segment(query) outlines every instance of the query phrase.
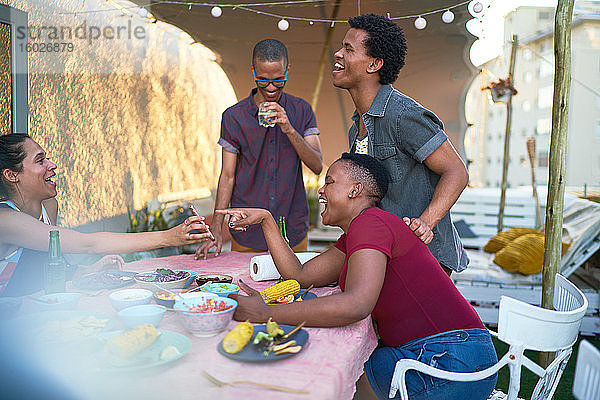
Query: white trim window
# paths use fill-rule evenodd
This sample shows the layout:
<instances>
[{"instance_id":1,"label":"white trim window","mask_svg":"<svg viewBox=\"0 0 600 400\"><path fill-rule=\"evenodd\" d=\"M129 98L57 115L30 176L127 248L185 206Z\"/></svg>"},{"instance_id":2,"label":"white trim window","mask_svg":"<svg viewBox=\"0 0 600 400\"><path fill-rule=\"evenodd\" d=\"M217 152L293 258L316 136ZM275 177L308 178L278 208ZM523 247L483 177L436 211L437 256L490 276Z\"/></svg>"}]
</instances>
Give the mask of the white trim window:
<instances>
[{"instance_id":1,"label":"white trim window","mask_svg":"<svg viewBox=\"0 0 600 400\"><path fill-rule=\"evenodd\" d=\"M538 96L537 100L538 104L538 109L546 109L552 107L553 99L553 85L542 87L538 89Z\"/></svg>"},{"instance_id":2,"label":"white trim window","mask_svg":"<svg viewBox=\"0 0 600 400\"><path fill-rule=\"evenodd\" d=\"M552 126L552 122L551 118L541 118L537 120L536 133L539 135L545 135L550 133L551 131Z\"/></svg>"}]
</instances>

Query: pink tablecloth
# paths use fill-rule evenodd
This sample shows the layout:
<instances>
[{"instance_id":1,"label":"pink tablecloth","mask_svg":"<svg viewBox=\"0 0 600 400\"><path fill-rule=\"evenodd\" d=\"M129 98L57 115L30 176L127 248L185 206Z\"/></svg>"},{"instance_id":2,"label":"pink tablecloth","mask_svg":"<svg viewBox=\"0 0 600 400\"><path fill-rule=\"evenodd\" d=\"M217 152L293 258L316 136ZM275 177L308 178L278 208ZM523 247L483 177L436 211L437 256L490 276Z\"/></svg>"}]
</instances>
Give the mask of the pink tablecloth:
<instances>
[{"instance_id":1,"label":"pink tablecloth","mask_svg":"<svg viewBox=\"0 0 600 400\"><path fill-rule=\"evenodd\" d=\"M180 359L157 371L151 370L137 373L129 377L120 377L122 381L109 383L117 388L122 385L135 387L135 399L247 399L276 400L301 398L338 400L352 398L357 380L363 372L363 365L376 346L376 337L369 317L352 325L338 328L305 328L309 334L308 344L299 354L286 360L261 364L239 362L228 359L217 352L216 347L226 332L210 338L198 338L187 333L180 324L175 313L167 312L158 329L177 331L191 338L193 344L190 352ZM254 282L249 275L249 259L256 254L231 252L204 260L194 260L193 254L138 261L126 265L125 269L131 271L148 271L160 267L195 270L199 273L224 273L234 276L234 284L241 278L252 287L261 290L274 282ZM223 381L248 380L310 391L310 395L289 394L254 388L249 386L214 388L201 374L202 369ZM96 297L81 297L79 309L98 311L118 318L108 299L108 294ZM339 291L337 288L318 288L311 290L320 297ZM120 390L107 390L102 396L110 395L119 398ZM93 398L95 393L86 393ZM228 329L235 325L235 320Z\"/></svg>"}]
</instances>

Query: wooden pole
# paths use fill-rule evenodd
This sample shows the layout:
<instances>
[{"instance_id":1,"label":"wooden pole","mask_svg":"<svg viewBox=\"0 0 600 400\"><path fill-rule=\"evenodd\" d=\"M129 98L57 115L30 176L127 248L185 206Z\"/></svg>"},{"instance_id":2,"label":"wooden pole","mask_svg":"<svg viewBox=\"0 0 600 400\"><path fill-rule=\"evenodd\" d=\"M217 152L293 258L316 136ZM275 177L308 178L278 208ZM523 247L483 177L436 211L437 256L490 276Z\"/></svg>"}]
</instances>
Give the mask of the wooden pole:
<instances>
[{"instance_id":1,"label":"wooden pole","mask_svg":"<svg viewBox=\"0 0 600 400\"><path fill-rule=\"evenodd\" d=\"M328 57L327 56L330 46L331 39L334 31L334 23L329 28L327 32L326 38L323 47L320 59L319 69L315 86L312 97L311 105L314 112L316 112L319 96L323 78L325 65ZM342 0L336 0L332 14L331 19L335 20L337 17L341 1Z\"/></svg>"},{"instance_id":2,"label":"wooden pole","mask_svg":"<svg viewBox=\"0 0 600 400\"><path fill-rule=\"evenodd\" d=\"M530 163L532 184L533 196L535 200L536 206L536 228L540 228L542 226L541 219L541 212L538 194L536 185L535 174L535 162L536 156L535 151L536 141L534 137L530 137L526 142L527 151Z\"/></svg>"},{"instance_id":3,"label":"wooden pole","mask_svg":"<svg viewBox=\"0 0 600 400\"><path fill-rule=\"evenodd\" d=\"M510 137L512 114L512 92L506 103L506 125L505 130L504 153L502 177L501 190L501 195L499 207L498 218L497 232L501 232L503 228L503 220L507 182L508 167L510 156L509 152L510 146ZM518 39L517 35L512 35L512 44L510 58L510 62L508 79L511 83L514 75L516 53L518 46Z\"/></svg>"},{"instance_id":4,"label":"wooden pole","mask_svg":"<svg viewBox=\"0 0 600 400\"><path fill-rule=\"evenodd\" d=\"M552 115L552 128L549 155L549 172L546 217L545 242L543 272L542 306L546 308L552 308L552 304L554 285L554 276L560 269L565 182L564 182L567 139L568 117L568 100L570 91L571 75L571 25L574 0L559 0L556 11L554 45L555 65L554 88Z\"/></svg>"},{"instance_id":5,"label":"wooden pole","mask_svg":"<svg viewBox=\"0 0 600 400\"><path fill-rule=\"evenodd\" d=\"M542 307L553 310L553 302L555 275L560 271L565 181L564 183L566 150L567 146L568 111L571 77L571 28L574 0L559 0L556 11L555 20L554 48L555 62L554 89L552 115L552 128L549 155L549 167L548 190L546 205L544 261L542 275ZM547 367L553 358L553 354L541 353L539 358L542 365Z\"/></svg>"}]
</instances>

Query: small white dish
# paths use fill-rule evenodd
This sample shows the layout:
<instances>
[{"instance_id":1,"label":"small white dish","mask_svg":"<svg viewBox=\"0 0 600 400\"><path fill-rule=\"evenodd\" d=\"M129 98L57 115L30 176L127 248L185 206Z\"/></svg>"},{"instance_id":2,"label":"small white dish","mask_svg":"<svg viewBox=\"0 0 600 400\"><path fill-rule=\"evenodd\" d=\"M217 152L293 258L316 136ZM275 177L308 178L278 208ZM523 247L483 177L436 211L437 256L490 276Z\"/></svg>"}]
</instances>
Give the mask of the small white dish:
<instances>
[{"instance_id":1,"label":"small white dish","mask_svg":"<svg viewBox=\"0 0 600 400\"><path fill-rule=\"evenodd\" d=\"M161 321L166 310L163 306L152 304L146 304L125 308L118 312L119 317L126 327L131 328L144 324L151 324L157 327Z\"/></svg>"},{"instance_id":2,"label":"small white dish","mask_svg":"<svg viewBox=\"0 0 600 400\"><path fill-rule=\"evenodd\" d=\"M130 307L140 305L148 304L151 302L153 294L150 290L144 289L129 289L119 290L114 292L109 295L109 299L114 308L118 311Z\"/></svg>"}]
</instances>

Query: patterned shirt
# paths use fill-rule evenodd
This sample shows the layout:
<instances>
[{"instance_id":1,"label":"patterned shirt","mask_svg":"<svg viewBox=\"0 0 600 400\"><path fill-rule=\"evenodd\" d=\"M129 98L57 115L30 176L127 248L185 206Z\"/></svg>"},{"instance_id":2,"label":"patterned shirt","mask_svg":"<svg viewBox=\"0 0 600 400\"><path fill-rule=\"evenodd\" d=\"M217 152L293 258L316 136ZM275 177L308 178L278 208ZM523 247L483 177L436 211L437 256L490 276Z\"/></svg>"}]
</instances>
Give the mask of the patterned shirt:
<instances>
[{"instance_id":1,"label":"patterned shirt","mask_svg":"<svg viewBox=\"0 0 600 400\"><path fill-rule=\"evenodd\" d=\"M257 89L253 89L249 96L226 110L222 115L221 134L218 143L227 151L237 154L237 161L234 186L231 198L231 207L248 207L268 209L274 217L285 216L287 235L291 246L295 246L306 237L308 230L308 207L303 180L301 160L290 141L278 125L268 128L260 126L257 119L258 109L253 99ZM304 100L286 93L282 93L279 103L285 110L290 123L298 133L304 137L319 133L315 116L310 105ZM237 243L250 248L267 250L266 243L260 225L252 225L244 232L231 231L232 236Z\"/></svg>"},{"instance_id":2,"label":"patterned shirt","mask_svg":"<svg viewBox=\"0 0 600 400\"><path fill-rule=\"evenodd\" d=\"M355 152L359 154L363 154L368 155L368 135L363 138L364 139L359 139L357 138L355 146Z\"/></svg>"}]
</instances>

